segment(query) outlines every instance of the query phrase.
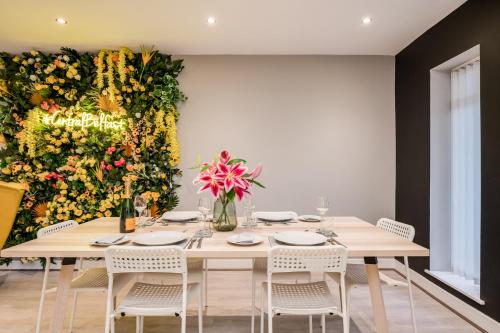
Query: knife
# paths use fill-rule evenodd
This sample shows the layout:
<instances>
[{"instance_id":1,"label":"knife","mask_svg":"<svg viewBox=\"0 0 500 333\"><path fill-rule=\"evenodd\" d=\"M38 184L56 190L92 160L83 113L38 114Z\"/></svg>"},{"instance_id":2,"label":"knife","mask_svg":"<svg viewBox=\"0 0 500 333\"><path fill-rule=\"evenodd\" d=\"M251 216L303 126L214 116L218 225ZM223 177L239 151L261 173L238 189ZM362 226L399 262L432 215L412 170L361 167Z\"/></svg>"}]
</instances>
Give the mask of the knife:
<instances>
[{"instance_id":1,"label":"knife","mask_svg":"<svg viewBox=\"0 0 500 333\"><path fill-rule=\"evenodd\" d=\"M194 244L194 243L197 239L196 237L192 237L187 247L187 249L191 249Z\"/></svg>"}]
</instances>

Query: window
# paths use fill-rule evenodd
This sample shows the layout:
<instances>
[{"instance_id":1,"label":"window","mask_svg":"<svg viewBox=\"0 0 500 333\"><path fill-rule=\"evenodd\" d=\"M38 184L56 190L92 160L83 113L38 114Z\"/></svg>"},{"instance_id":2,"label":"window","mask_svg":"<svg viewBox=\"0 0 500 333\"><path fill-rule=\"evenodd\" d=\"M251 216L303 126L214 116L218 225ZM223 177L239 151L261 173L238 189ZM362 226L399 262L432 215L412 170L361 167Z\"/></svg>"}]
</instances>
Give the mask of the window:
<instances>
[{"instance_id":1,"label":"window","mask_svg":"<svg viewBox=\"0 0 500 333\"><path fill-rule=\"evenodd\" d=\"M428 273L480 303L485 304L480 298L480 192L481 174L480 113L480 68L479 45L471 49L431 70L431 159L430 210L430 268Z\"/></svg>"}]
</instances>

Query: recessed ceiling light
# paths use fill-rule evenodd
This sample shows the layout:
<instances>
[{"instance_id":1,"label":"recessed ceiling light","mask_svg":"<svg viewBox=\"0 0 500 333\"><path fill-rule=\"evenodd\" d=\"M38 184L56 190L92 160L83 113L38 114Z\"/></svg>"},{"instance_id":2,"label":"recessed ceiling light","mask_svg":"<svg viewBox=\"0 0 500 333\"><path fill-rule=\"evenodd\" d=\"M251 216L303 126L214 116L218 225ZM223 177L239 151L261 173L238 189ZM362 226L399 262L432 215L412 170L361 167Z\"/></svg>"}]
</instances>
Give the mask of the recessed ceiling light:
<instances>
[{"instance_id":1,"label":"recessed ceiling light","mask_svg":"<svg viewBox=\"0 0 500 333\"><path fill-rule=\"evenodd\" d=\"M362 20L362 23L366 25L370 24L370 22L371 24L373 20L372 18L367 16L368 17L364 17Z\"/></svg>"},{"instance_id":2,"label":"recessed ceiling light","mask_svg":"<svg viewBox=\"0 0 500 333\"><path fill-rule=\"evenodd\" d=\"M215 17L208 17L207 22L208 24L213 25L217 22L216 21Z\"/></svg>"},{"instance_id":3,"label":"recessed ceiling light","mask_svg":"<svg viewBox=\"0 0 500 333\"><path fill-rule=\"evenodd\" d=\"M65 24L67 24L68 23L66 19L62 18L56 18L56 22L62 25Z\"/></svg>"}]
</instances>

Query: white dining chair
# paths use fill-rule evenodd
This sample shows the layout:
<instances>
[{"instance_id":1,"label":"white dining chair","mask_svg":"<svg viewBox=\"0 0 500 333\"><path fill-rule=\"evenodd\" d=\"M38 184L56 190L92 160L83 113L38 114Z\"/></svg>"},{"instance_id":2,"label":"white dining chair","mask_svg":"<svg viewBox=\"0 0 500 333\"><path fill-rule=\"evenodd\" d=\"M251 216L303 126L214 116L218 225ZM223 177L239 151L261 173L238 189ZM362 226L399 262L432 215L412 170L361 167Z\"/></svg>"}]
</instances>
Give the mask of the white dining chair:
<instances>
[{"instance_id":1,"label":"white dining chair","mask_svg":"<svg viewBox=\"0 0 500 333\"><path fill-rule=\"evenodd\" d=\"M105 250L105 256L109 287L106 308L106 314L105 333L115 333L114 317L119 316L136 316L136 332L143 333L144 316L164 316L181 315L181 332L186 333L187 305L193 294L198 293L198 331L202 333L203 319L202 290L199 283L188 283L188 271L185 251L179 246L136 247L132 246L112 246ZM122 301L113 310L113 292L115 276L125 273L131 273L141 275L145 273L163 273L178 274L182 276L182 284L152 284L139 281L134 283L132 287Z\"/></svg>"},{"instance_id":2,"label":"white dining chair","mask_svg":"<svg viewBox=\"0 0 500 333\"><path fill-rule=\"evenodd\" d=\"M267 281L267 258L254 258L252 265L252 302L251 325L251 333L255 333L255 313L256 303L255 305L257 286ZM274 274L273 281L290 282L307 281L311 281L311 272L300 271L298 272L282 272ZM309 325L310 333L312 333L312 315L309 318Z\"/></svg>"},{"instance_id":3,"label":"white dining chair","mask_svg":"<svg viewBox=\"0 0 500 333\"><path fill-rule=\"evenodd\" d=\"M77 265L78 275L71 280L70 289L74 292L70 315L69 332L73 332L73 326L76 309L78 293L83 291L96 292L105 292L107 289L108 281L106 267L99 267L82 270L84 258L79 258ZM41 325L46 294L57 292L57 288L47 289L48 278L52 258L46 256L43 281L35 332L39 333L41 329ZM40 239L56 233L78 227L78 222L71 220L59 223L40 229L37 233L37 238ZM124 274L118 282L120 286L114 289L118 290L126 285L130 279L130 275L128 279Z\"/></svg>"},{"instance_id":4,"label":"white dining chair","mask_svg":"<svg viewBox=\"0 0 500 333\"><path fill-rule=\"evenodd\" d=\"M268 261L267 281L262 286L261 311L261 333L264 331L264 311L268 316L268 333L273 333L273 316L281 314L298 315L321 315L321 321L322 333L326 332L325 314L338 315L343 318L343 333L349 333L349 322L346 314L347 306L345 294L345 276L347 257L347 248L337 245L335 246L307 247L291 246L275 246L269 250ZM334 297L325 281L302 283L273 283L273 275L277 273L302 272L335 273L340 274L341 304L341 310L337 305Z\"/></svg>"},{"instance_id":5,"label":"white dining chair","mask_svg":"<svg viewBox=\"0 0 500 333\"><path fill-rule=\"evenodd\" d=\"M406 283L395 279L393 279L381 272L379 272L379 276L382 283L392 286L406 286L408 290L411 312L412 325L414 333L417 333L417 329L413 297L408 257L404 256L404 261L406 276ZM354 264L348 263L346 273L346 298L348 305L350 301L350 290L358 285L364 285L368 284L368 278L364 264ZM413 226L399 222L386 218L382 218L377 221L376 227L413 242L415 234L415 230ZM340 282L340 275L335 273L329 273L328 275L338 283Z\"/></svg>"}]
</instances>

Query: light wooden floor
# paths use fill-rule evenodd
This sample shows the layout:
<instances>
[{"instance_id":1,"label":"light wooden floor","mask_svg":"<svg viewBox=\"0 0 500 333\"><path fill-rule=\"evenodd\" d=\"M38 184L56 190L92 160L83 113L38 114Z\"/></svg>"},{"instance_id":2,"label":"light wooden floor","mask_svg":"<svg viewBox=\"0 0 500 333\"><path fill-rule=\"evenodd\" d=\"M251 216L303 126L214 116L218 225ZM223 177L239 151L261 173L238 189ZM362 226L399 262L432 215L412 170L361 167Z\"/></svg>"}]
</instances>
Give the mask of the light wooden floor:
<instances>
[{"instance_id":1,"label":"light wooden floor","mask_svg":"<svg viewBox=\"0 0 500 333\"><path fill-rule=\"evenodd\" d=\"M205 319L204 332L211 333L250 333L250 272L209 272L209 305ZM0 333L33 333L34 329L42 277L42 272L17 272L9 272L4 282L0 287L0 310L1 318ZM479 331L442 305L420 290L415 287L415 299L417 319L420 333L428 332L437 333L451 332L456 333L475 332ZM80 297L74 333L94 333L103 331L105 300L104 294L89 293ZM403 333L412 331L409 314L409 307L406 289L398 287L385 287L383 288L391 332ZM360 287L352 291L351 312L351 333L374 332L369 296L367 287ZM274 321L276 333L282 332L291 333L308 332L307 318L301 317L278 316ZM146 318L145 332L180 332L178 318ZM125 318L117 321L117 332L135 332L135 319ZM339 318L327 318L327 332L341 332L343 327ZM48 295L45 314L47 319L51 314L54 295ZM188 321L188 332L197 332L197 323L195 317L190 317ZM55 285L57 272L52 272L49 287ZM319 318L315 318L315 332L320 332ZM389 271L388 276L399 277L396 273ZM193 302L192 315L197 305ZM45 319L44 332L48 326ZM258 317L255 325L258 329ZM335 285L331 290L337 290Z\"/></svg>"}]
</instances>

